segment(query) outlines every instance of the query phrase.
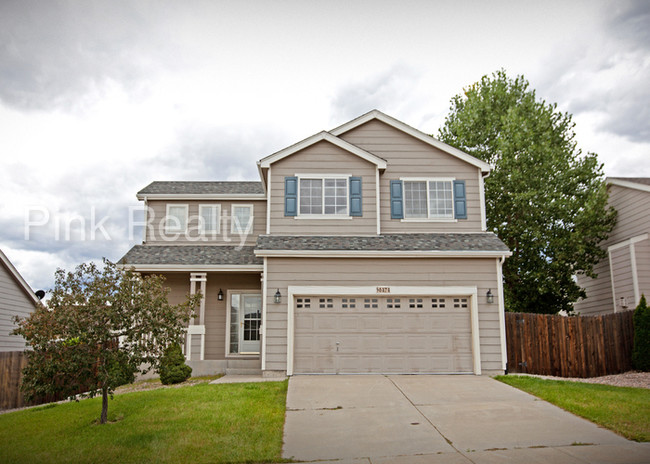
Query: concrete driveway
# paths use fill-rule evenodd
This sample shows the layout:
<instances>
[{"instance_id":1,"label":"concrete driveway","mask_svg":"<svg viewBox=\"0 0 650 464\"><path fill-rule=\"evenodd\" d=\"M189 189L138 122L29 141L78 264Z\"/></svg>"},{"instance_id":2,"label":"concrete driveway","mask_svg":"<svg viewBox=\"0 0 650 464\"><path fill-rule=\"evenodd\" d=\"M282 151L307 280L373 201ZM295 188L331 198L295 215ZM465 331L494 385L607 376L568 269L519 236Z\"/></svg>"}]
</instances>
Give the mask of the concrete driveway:
<instances>
[{"instance_id":1,"label":"concrete driveway","mask_svg":"<svg viewBox=\"0 0 650 464\"><path fill-rule=\"evenodd\" d=\"M289 382L284 439L283 457L303 461L319 461L336 460L347 463L502 463L515 462L538 463L650 463L650 445L634 443L532 396L487 377L478 376L382 375L320 375L316 376L293 376Z\"/></svg>"}]
</instances>

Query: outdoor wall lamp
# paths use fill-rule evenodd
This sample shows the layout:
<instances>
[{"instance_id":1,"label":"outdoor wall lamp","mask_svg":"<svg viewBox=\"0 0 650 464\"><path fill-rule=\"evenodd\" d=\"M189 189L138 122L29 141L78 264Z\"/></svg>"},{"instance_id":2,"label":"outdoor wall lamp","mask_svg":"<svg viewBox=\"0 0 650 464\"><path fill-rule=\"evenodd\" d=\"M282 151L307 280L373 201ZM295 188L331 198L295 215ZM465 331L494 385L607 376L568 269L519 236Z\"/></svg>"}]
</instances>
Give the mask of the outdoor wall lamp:
<instances>
[{"instance_id":1,"label":"outdoor wall lamp","mask_svg":"<svg viewBox=\"0 0 650 464\"><path fill-rule=\"evenodd\" d=\"M492 304L494 301L494 297L491 291L491 289L490 288L487 292L486 296L487 298L487 302L488 304Z\"/></svg>"},{"instance_id":2,"label":"outdoor wall lamp","mask_svg":"<svg viewBox=\"0 0 650 464\"><path fill-rule=\"evenodd\" d=\"M274 296L274 301L277 305L278 304L281 302L281 294L278 288Z\"/></svg>"},{"instance_id":3,"label":"outdoor wall lamp","mask_svg":"<svg viewBox=\"0 0 650 464\"><path fill-rule=\"evenodd\" d=\"M221 301L223 300L224 296L222 289L220 289L218 293L218 300Z\"/></svg>"}]
</instances>

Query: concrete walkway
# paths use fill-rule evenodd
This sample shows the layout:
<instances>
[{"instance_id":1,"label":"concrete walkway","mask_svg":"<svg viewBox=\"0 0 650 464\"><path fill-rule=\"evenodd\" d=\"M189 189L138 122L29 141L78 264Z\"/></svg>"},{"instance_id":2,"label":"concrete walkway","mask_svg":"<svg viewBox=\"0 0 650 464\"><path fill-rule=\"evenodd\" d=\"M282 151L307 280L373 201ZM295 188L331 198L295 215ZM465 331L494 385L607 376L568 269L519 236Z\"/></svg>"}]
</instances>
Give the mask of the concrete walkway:
<instances>
[{"instance_id":1,"label":"concrete walkway","mask_svg":"<svg viewBox=\"0 0 650 464\"><path fill-rule=\"evenodd\" d=\"M289 382L284 439L283 457L303 461L333 461L354 464L398 463L554 463L558 464L611 463L650 463L650 445L632 442L525 393L487 377L475 376L369 376L293 376Z\"/></svg>"}]
</instances>

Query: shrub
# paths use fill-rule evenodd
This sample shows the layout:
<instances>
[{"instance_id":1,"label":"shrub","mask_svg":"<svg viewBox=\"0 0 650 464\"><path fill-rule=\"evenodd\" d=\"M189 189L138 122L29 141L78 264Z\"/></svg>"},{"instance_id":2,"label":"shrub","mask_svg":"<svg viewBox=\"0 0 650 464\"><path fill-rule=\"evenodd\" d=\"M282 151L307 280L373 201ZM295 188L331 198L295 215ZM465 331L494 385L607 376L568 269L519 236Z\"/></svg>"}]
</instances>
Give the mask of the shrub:
<instances>
[{"instance_id":1,"label":"shrub","mask_svg":"<svg viewBox=\"0 0 650 464\"><path fill-rule=\"evenodd\" d=\"M632 357L633 367L638 370L645 371L650 371L650 310L647 305L645 296L643 294L640 301L633 315L634 324L634 345Z\"/></svg>"},{"instance_id":2,"label":"shrub","mask_svg":"<svg viewBox=\"0 0 650 464\"><path fill-rule=\"evenodd\" d=\"M191 376L192 368L185 364L185 359L179 344L176 343L169 346L166 350L161 360L161 364L159 370L161 382L166 385L179 383L185 381Z\"/></svg>"}]
</instances>

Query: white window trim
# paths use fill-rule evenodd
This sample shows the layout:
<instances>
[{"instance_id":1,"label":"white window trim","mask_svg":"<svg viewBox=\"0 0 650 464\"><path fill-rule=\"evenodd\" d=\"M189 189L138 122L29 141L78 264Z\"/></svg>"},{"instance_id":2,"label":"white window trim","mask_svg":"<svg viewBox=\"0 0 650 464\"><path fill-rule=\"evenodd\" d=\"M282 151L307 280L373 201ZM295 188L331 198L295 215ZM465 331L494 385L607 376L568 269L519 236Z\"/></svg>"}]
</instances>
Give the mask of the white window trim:
<instances>
[{"instance_id":1,"label":"white window trim","mask_svg":"<svg viewBox=\"0 0 650 464\"><path fill-rule=\"evenodd\" d=\"M297 191L297 215L293 217L296 219L353 219L350 215L349 198L349 178L353 176L350 174L295 174L298 180ZM323 181L322 187L324 191L324 179L347 179L346 186L347 195L346 208L346 214L317 214L301 213L300 210L301 203L300 184L302 179L319 179ZM323 192L322 197L322 211L325 211L325 197Z\"/></svg>"},{"instance_id":2,"label":"white window trim","mask_svg":"<svg viewBox=\"0 0 650 464\"><path fill-rule=\"evenodd\" d=\"M231 217L230 219L231 225L230 229L232 234L237 234L241 235L250 233L253 229L254 219L254 204L237 204L233 203L231 206ZM250 219L249 226L247 230L241 231L235 229L234 212L234 207L248 207L250 211Z\"/></svg>"},{"instance_id":3,"label":"white window trim","mask_svg":"<svg viewBox=\"0 0 650 464\"><path fill-rule=\"evenodd\" d=\"M199 230L204 233L209 233L220 234L221 230L221 204L199 204L198 206L199 226ZM202 222L202 208L213 208L217 210L216 216L217 220L216 221L216 230L206 230Z\"/></svg>"},{"instance_id":4,"label":"white window trim","mask_svg":"<svg viewBox=\"0 0 650 464\"><path fill-rule=\"evenodd\" d=\"M237 289L228 289L226 292L227 303L226 301L226 320L225 355L226 358L241 358L260 357L263 351L262 344L264 342L263 338L260 342L260 352L256 353L230 353L230 332L231 310L231 294L260 294L263 298L263 292L255 289L245 289L241 290ZM265 323L264 319L261 322L263 328ZM264 307L264 302L262 302L262 307Z\"/></svg>"},{"instance_id":5,"label":"white window trim","mask_svg":"<svg viewBox=\"0 0 650 464\"><path fill-rule=\"evenodd\" d=\"M167 204L166 207L165 225L164 228L166 233L183 233L187 231L189 220L188 216L189 212L189 204ZM170 228L169 220L170 216L169 212L171 207L178 208L184 208L185 212L185 229L177 228Z\"/></svg>"},{"instance_id":6,"label":"white window trim","mask_svg":"<svg viewBox=\"0 0 650 464\"><path fill-rule=\"evenodd\" d=\"M457 179L450 177L403 177L399 179L403 182L427 182L426 187L427 213L427 218L406 218L405 191L403 187L403 197L404 205L403 209L405 217L400 222L435 222L454 223L459 221L454 216L454 189L453 182ZM451 217L437 218L430 217L430 201L429 182L451 182L452 190L452 212Z\"/></svg>"}]
</instances>

